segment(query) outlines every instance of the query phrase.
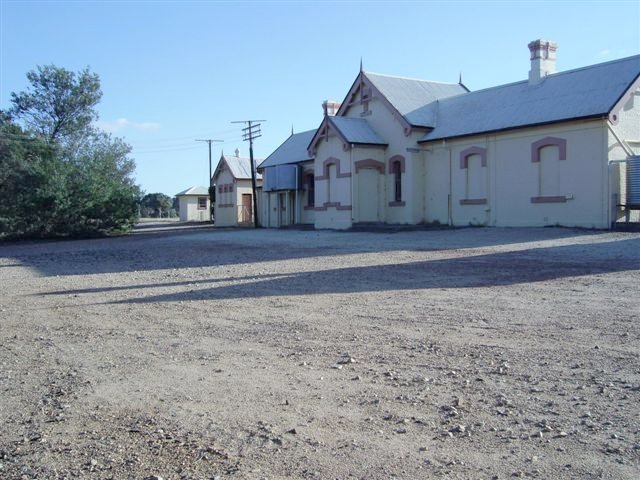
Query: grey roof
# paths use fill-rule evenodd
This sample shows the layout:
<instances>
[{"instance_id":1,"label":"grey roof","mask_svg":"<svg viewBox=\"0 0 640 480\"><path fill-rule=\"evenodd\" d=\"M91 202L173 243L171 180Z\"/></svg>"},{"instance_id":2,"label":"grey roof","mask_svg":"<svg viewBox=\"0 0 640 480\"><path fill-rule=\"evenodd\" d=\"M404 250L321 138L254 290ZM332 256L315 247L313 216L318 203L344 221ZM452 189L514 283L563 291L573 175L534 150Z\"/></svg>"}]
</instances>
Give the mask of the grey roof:
<instances>
[{"instance_id":1,"label":"grey roof","mask_svg":"<svg viewBox=\"0 0 640 480\"><path fill-rule=\"evenodd\" d=\"M310 130L291 135L286 140L258 166L259 169L272 166L278 165L296 163L314 159L309 156L307 148L317 130Z\"/></svg>"},{"instance_id":2,"label":"grey roof","mask_svg":"<svg viewBox=\"0 0 640 480\"><path fill-rule=\"evenodd\" d=\"M496 131L574 119L595 117L607 115L625 92L640 74L640 55L550 75L536 85L529 85L528 80L464 94L437 102L437 120L435 128L419 141L427 141Z\"/></svg>"},{"instance_id":3,"label":"grey roof","mask_svg":"<svg viewBox=\"0 0 640 480\"><path fill-rule=\"evenodd\" d=\"M410 125L416 126L433 127L435 112L432 104L436 100L458 95L468 92L466 88L460 84L452 84L398 77L365 72L365 76L369 79L374 86L404 117Z\"/></svg>"},{"instance_id":4,"label":"grey roof","mask_svg":"<svg viewBox=\"0 0 640 480\"><path fill-rule=\"evenodd\" d=\"M208 192L207 188L200 186L194 186L190 188L180 192L175 195L176 196L185 196L189 195L200 196L207 196Z\"/></svg>"},{"instance_id":5,"label":"grey roof","mask_svg":"<svg viewBox=\"0 0 640 480\"><path fill-rule=\"evenodd\" d=\"M328 116L327 118L341 133L347 142L355 144L388 145L371 127L365 119L357 118L344 117Z\"/></svg>"},{"instance_id":6,"label":"grey roof","mask_svg":"<svg viewBox=\"0 0 640 480\"><path fill-rule=\"evenodd\" d=\"M251 170L250 159L245 157L239 157L232 155L227 156L223 154L223 157L230 169L232 174L235 179L251 179ZM254 162L258 163L263 160L260 158L254 158ZM257 174L256 178L261 178L261 174Z\"/></svg>"}]
</instances>

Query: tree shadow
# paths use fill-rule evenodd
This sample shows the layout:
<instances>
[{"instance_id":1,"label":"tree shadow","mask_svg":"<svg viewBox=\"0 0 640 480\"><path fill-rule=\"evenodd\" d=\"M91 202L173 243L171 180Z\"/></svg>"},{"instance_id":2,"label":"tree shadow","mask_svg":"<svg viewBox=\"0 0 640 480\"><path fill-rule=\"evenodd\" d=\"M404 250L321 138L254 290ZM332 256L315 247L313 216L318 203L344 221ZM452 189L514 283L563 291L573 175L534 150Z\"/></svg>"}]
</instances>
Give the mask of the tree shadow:
<instances>
[{"instance_id":1,"label":"tree shadow","mask_svg":"<svg viewBox=\"0 0 640 480\"><path fill-rule=\"evenodd\" d=\"M637 253L640 246L640 238L584 245L574 245L467 256L448 259L422 261L399 264L337 268L277 275L265 275L246 282L247 277L225 278L225 282L243 281L243 283L192 289L188 291L146 296L106 303L124 304L251 298L288 295L346 294L351 293L430 289L453 289L502 286L635 270L640 270L640 257ZM623 255L610 253L614 243L616 252L627 251Z\"/></svg>"},{"instance_id":2,"label":"tree shadow","mask_svg":"<svg viewBox=\"0 0 640 480\"><path fill-rule=\"evenodd\" d=\"M92 240L32 242L3 245L0 258L34 269L43 276L63 276L211 267L305 258L396 251L436 251L518 244L534 246L539 242L554 240L570 241L594 235L595 239L610 233L575 229L551 228L513 229L499 228L469 228L449 230L369 233L325 231L229 230L218 231L211 229L167 232L159 234L141 234L125 237Z\"/></svg>"}]
</instances>

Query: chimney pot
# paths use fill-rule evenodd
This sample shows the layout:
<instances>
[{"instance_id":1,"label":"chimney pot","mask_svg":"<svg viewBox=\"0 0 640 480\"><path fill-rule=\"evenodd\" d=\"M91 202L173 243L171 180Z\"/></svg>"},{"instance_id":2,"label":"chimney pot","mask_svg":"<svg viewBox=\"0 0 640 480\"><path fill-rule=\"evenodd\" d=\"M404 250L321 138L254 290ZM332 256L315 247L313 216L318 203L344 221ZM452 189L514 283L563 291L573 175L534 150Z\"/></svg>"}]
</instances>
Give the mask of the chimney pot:
<instances>
[{"instance_id":1,"label":"chimney pot","mask_svg":"<svg viewBox=\"0 0 640 480\"><path fill-rule=\"evenodd\" d=\"M556 43L548 40L539 39L529 43L528 47L530 51L531 68L529 72L529 84L534 85L539 83L548 75L556 72L556 51L558 47Z\"/></svg>"},{"instance_id":2,"label":"chimney pot","mask_svg":"<svg viewBox=\"0 0 640 480\"><path fill-rule=\"evenodd\" d=\"M325 100L322 105L323 107L323 111L325 116L335 116L341 105L340 102L329 100Z\"/></svg>"}]
</instances>

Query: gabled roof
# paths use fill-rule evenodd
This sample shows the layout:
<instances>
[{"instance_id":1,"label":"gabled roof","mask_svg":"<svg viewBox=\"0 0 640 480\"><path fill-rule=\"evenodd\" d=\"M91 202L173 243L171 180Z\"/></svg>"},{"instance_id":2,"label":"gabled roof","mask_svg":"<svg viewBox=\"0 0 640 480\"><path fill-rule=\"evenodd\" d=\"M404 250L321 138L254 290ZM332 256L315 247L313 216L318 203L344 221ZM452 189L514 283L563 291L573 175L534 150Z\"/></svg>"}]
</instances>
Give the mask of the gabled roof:
<instances>
[{"instance_id":1,"label":"gabled roof","mask_svg":"<svg viewBox=\"0 0 640 480\"><path fill-rule=\"evenodd\" d=\"M434 101L469 92L461 83L453 84L413 79L409 78L385 75L361 71L351 87L336 115L338 117L344 116L348 108L352 106L357 93L364 87L372 89L371 96L379 99L388 106L397 118L403 123L405 128L416 127L428 128L433 127L435 118L434 104L430 106Z\"/></svg>"},{"instance_id":2,"label":"gabled roof","mask_svg":"<svg viewBox=\"0 0 640 480\"><path fill-rule=\"evenodd\" d=\"M548 75L538 84L530 85L528 81L519 82L468 93L448 98L438 102L436 127L424 136L419 142L456 137L577 119L597 118L607 116L625 93L640 76L640 55L622 59L569 71Z\"/></svg>"},{"instance_id":3,"label":"gabled roof","mask_svg":"<svg viewBox=\"0 0 640 480\"><path fill-rule=\"evenodd\" d=\"M227 156L223 154L221 157L213 177L215 177L224 161L228 167L233 177L238 180L247 179L251 179L251 163L249 158L242 157L231 155ZM259 158L254 158L254 162L258 163L264 159ZM257 179L261 178L259 172L256 176Z\"/></svg>"},{"instance_id":4,"label":"gabled roof","mask_svg":"<svg viewBox=\"0 0 640 480\"><path fill-rule=\"evenodd\" d=\"M435 111L431 108L424 108L435 101L469 92L464 86L458 83L452 84L377 74L364 72L365 77L370 80L372 84L406 120L411 126L432 127L433 125Z\"/></svg>"},{"instance_id":5,"label":"gabled roof","mask_svg":"<svg viewBox=\"0 0 640 480\"><path fill-rule=\"evenodd\" d=\"M328 116L327 118L337 129L348 143L354 144L377 145L387 145L387 143L376 133L365 119L358 118L342 117Z\"/></svg>"},{"instance_id":6,"label":"gabled roof","mask_svg":"<svg viewBox=\"0 0 640 480\"><path fill-rule=\"evenodd\" d=\"M197 196L208 196L208 192L207 188L200 186L194 186L190 188L176 194L175 196L190 196L188 195Z\"/></svg>"},{"instance_id":7,"label":"gabled roof","mask_svg":"<svg viewBox=\"0 0 640 480\"><path fill-rule=\"evenodd\" d=\"M307 148L317 130L314 129L292 135L286 140L257 167L259 169L272 166L295 163L312 160L313 158L308 153Z\"/></svg>"},{"instance_id":8,"label":"gabled roof","mask_svg":"<svg viewBox=\"0 0 640 480\"><path fill-rule=\"evenodd\" d=\"M330 132L334 132L342 141L346 147L351 144L358 145L381 146L386 147L388 144L376 133L365 119L348 117L326 116L320 126L315 132L308 146L309 154L311 153L318 142L322 137Z\"/></svg>"}]
</instances>

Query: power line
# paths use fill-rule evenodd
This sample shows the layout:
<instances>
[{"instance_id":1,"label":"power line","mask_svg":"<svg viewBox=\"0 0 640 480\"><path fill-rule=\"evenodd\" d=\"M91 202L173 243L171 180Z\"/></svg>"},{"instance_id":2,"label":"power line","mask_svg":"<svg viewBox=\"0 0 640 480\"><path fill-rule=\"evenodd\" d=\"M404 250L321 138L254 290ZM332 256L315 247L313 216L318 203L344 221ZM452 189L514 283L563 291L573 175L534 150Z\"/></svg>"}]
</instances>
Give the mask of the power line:
<instances>
[{"instance_id":1,"label":"power line","mask_svg":"<svg viewBox=\"0 0 640 480\"><path fill-rule=\"evenodd\" d=\"M254 223L254 227L258 229L258 215L257 200L256 177L256 171L253 154L253 139L261 137L261 132L260 128L261 124L256 122L264 122L267 120L245 120L241 121L233 121L230 123L239 123L248 124L248 126L242 129L243 133L243 141L249 141L250 145L250 154L251 176L252 181L253 203Z\"/></svg>"},{"instance_id":2,"label":"power line","mask_svg":"<svg viewBox=\"0 0 640 480\"><path fill-rule=\"evenodd\" d=\"M214 199L214 193L212 175L212 161L211 154L212 156L211 147L213 142L221 143L225 142L223 140L219 140L207 139L205 140L201 139L197 139L194 141L201 142L208 142L209 160L209 180L208 184L209 184L208 190L210 202L211 205L213 205Z\"/></svg>"}]
</instances>

